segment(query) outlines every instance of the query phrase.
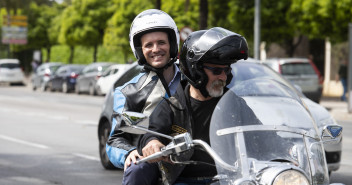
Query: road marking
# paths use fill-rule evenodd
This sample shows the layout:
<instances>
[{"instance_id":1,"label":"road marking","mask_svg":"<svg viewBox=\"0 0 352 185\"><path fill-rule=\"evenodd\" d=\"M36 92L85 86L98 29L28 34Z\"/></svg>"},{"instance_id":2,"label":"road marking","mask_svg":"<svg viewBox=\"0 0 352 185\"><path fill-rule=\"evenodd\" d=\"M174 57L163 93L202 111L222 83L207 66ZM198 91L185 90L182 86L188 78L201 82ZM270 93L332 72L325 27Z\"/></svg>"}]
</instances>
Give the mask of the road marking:
<instances>
[{"instance_id":1,"label":"road marking","mask_svg":"<svg viewBox=\"0 0 352 185\"><path fill-rule=\"evenodd\" d=\"M96 157L83 154L77 153L73 153L73 155L79 157L87 159L96 161L100 161L100 159Z\"/></svg>"},{"instance_id":2,"label":"road marking","mask_svg":"<svg viewBox=\"0 0 352 185\"><path fill-rule=\"evenodd\" d=\"M39 144L26 141L10 137L2 135L0 135L0 138L6 140L22 144L38 148L44 149L48 149L50 147L43 145Z\"/></svg>"}]
</instances>

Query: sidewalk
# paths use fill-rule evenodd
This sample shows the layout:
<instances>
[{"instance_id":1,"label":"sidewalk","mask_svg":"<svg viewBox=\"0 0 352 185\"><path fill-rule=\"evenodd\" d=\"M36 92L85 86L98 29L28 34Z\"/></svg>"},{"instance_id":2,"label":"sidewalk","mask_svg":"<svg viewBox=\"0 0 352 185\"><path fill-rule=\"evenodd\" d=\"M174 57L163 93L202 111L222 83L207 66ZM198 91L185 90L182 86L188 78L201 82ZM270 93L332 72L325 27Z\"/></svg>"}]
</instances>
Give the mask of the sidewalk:
<instances>
[{"instance_id":1,"label":"sidewalk","mask_svg":"<svg viewBox=\"0 0 352 185\"><path fill-rule=\"evenodd\" d=\"M340 101L339 97L322 97L321 102L320 100L320 105L324 106L337 121L351 121L352 123L352 113L348 113L348 104L349 103Z\"/></svg>"}]
</instances>

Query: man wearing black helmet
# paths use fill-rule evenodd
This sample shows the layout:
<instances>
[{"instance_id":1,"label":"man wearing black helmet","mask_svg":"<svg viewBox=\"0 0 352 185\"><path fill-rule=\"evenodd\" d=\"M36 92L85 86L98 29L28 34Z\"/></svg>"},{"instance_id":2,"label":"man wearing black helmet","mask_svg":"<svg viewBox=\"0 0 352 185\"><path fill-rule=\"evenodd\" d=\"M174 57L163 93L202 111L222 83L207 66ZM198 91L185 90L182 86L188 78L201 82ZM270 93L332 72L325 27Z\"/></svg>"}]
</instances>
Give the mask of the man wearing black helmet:
<instances>
[{"instance_id":1,"label":"man wearing black helmet","mask_svg":"<svg viewBox=\"0 0 352 185\"><path fill-rule=\"evenodd\" d=\"M209 126L212 113L218 101L227 89L226 86L232 79L231 69L230 65L241 59L247 59L248 55L248 47L245 38L238 34L222 28L217 27L208 30L204 30L193 32L187 39L183 45L180 56L180 69L189 83L186 87L179 86L174 96L167 100L163 100L156 108L150 116L150 121L149 129L161 133L172 135L189 132L193 139L201 139L209 144ZM162 165L163 182L171 184L175 183L186 184L192 183L199 184L204 184L209 183L214 175L216 175L216 170L214 166L204 164L204 163L215 164L210 156L199 150L195 150L185 154L184 159L194 161L201 161L203 164L191 165L175 165L165 162L164 157L149 162L157 162L161 161ZM140 138L138 145L138 152L146 157L160 151L160 148L166 145L169 141L159 136L148 133Z\"/></svg>"},{"instance_id":2,"label":"man wearing black helmet","mask_svg":"<svg viewBox=\"0 0 352 185\"><path fill-rule=\"evenodd\" d=\"M154 164L133 165L140 156L136 150L137 136L119 130L119 126L123 121L120 114L124 111L130 111L139 112L150 115L156 106L162 99L171 97L175 93L180 80L180 73L178 68L174 63L177 59L179 40L179 35L177 27L173 19L163 11L154 9L150 9L142 12L136 16L131 25L130 33L129 37L132 50L140 65L144 65L144 71L122 86L115 89L114 96L114 110L111 133L106 144L106 152L111 163L116 167L125 170L123 184L154 184L158 180L159 174L158 166ZM143 170L143 174L130 173L135 167ZM136 171L142 171L137 169Z\"/></svg>"}]
</instances>

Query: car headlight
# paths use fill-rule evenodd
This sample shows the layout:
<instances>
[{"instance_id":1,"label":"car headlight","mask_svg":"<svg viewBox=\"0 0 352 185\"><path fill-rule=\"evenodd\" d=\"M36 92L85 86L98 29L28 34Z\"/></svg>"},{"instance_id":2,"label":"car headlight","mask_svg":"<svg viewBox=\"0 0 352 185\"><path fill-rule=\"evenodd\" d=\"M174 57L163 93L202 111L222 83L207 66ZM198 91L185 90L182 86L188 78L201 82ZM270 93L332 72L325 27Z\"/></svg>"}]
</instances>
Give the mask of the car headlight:
<instances>
[{"instance_id":1,"label":"car headlight","mask_svg":"<svg viewBox=\"0 0 352 185\"><path fill-rule=\"evenodd\" d=\"M275 179L273 183L273 185L309 185L308 179L300 172L299 172L295 170L288 170L279 174Z\"/></svg>"}]
</instances>

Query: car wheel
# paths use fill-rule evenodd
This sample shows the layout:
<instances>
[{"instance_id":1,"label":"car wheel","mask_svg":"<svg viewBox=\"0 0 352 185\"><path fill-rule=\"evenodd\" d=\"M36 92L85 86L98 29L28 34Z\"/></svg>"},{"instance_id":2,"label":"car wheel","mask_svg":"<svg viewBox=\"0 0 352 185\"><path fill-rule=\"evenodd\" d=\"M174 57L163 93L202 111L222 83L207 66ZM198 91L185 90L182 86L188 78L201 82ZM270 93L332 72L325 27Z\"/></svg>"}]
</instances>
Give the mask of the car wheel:
<instances>
[{"instance_id":1,"label":"car wheel","mask_svg":"<svg viewBox=\"0 0 352 185\"><path fill-rule=\"evenodd\" d=\"M31 84L33 92L34 90L35 92L37 88L36 87L33 82Z\"/></svg>"},{"instance_id":2,"label":"car wheel","mask_svg":"<svg viewBox=\"0 0 352 185\"><path fill-rule=\"evenodd\" d=\"M80 94L79 85L80 84L76 83L75 88L75 92L76 94Z\"/></svg>"},{"instance_id":3,"label":"car wheel","mask_svg":"<svg viewBox=\"0 0 352 185\"><path fill-rule=\"evenodd\" d=\"M95 90L94 85L91 84L89 87L89 94L95 96L96 95L96 91Z\"/></svg>"},{"instance_id":4,"label":"car wheel","mask_svg":"<svg viewBox=\"0 0 352 185\"><path fill-rule=\"evenodd\" d=\"M63 82L62 85L62 92L64 93L68 93L68 87L67 82Z\"/></svg>"},{"instance_id":5,"label":"car wheel","mask_svg":"<svg viewBox=\"0 0 352 185\"><path fill-rule=\"evenodd\" d=\"M47 90L51 92L52 92L56 91L55 87L54 89L52 83L50 82L47 87Z\"/></svg>"},{"instance_id":6,"label":"car wheel","mask_svg":"<svg viewBox=\"0 0 352 185\"><path fill-rule=\"evenodd\" d=\"M110 161L107 155L106 150L106 143L108 139L110 132L111 129L110 126L109 122L105 120L101 125L99 128L98 136L99 138L99 149L100 159L101 163L105 169L117 169Z\"/></svg>"},{"instance_id":7,"label":"car wheel","mask_svg":"<svg viewBox=\"0 0 352 185\"><path fill-rule=\"evenodd\" d=\"M45 92L47 89L48 88L46 84L42 84L41 87L41 91Z\"/></svg>"}]
</instances>

